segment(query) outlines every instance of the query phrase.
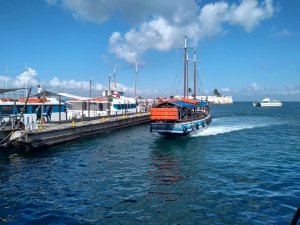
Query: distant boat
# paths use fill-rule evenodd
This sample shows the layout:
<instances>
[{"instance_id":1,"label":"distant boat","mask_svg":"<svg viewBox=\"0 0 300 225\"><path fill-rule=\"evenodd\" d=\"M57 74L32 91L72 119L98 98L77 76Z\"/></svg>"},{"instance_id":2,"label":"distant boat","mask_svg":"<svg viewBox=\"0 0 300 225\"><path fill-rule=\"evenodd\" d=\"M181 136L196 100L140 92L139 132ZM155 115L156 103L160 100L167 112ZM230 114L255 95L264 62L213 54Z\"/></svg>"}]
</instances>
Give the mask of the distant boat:
<instances>
[{"instance_id":1,"label":"distant boat","mask_svg":"<svg viewBox=\"0 0 300 225\"><path fill-rule=\"evenodd\" d=\"M184 98L174 98L168 99L158 104L153 106L150 111L150 119L151 121L150 132L156 132L161 135L166 136L194 136L202 131L208 127L211 122L211 118L209 110L209 105L206 101L202 101L194 99L189 99L187 95L189 89L187 80L188 76L187 72L188 70L187 44L185 38L184 57ZM196 58L194 52L194 92L193 96L197 96L196 93Z\"/></svg>"},{"instance_id":2,"label":"distant boat","mask_svg":"<svg viewBox=\"0 0 300 225\"><path fill-rule=\"evenodd\" d=\"M267 97L267 98L262 99L260 102L253 102L253 106L258 107L281 107L282 105L282 103L281 102L277 100L271 99Z\"/></svg>"}]
</instances>

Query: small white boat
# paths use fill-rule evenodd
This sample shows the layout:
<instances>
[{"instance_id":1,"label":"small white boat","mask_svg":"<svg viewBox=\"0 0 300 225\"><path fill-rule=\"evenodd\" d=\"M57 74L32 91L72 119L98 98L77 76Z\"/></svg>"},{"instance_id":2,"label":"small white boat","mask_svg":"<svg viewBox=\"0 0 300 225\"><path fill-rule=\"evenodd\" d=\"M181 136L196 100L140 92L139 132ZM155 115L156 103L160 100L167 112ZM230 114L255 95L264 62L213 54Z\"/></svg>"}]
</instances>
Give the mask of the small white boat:
<instances>
[{"instance_id":1,"label":"small white boat","mask_svg":"<svg viewBox=\"0 0 300 225\"><path fill-rule=\"evenodd\" d=\"M282 103L281 102L277 100L271 99L267 97L267 98L262 99L260 102L253 102L253 106L258 107L281 107L282 105Z\"/></svg>"}]
</instances>

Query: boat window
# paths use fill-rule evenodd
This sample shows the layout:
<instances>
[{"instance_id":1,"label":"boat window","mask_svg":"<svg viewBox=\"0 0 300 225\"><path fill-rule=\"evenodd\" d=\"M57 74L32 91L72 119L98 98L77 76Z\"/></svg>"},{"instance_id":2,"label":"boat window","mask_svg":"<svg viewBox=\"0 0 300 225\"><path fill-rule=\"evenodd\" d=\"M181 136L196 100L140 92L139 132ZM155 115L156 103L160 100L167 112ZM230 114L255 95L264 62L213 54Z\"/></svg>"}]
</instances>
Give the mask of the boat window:
<instances>
[{"instance_id":1,"label":"boat window","mask_svg":"<svg viewBox=\"0 0 300 225\"><path fill-rule=\"evenodd\" d=\"M27 107L27 112L29 113L33 113L32 108L32 106L30 105L28 106Z\"/></svg>"},{"instance_id":2,"label":"boat window","mask_svg":"<svg viewBox=\"0 0 300 225\"><path fill-rule=\"evenodd\" d=\"M32 105L31 107L32 113L35 113L38 106L36 105Z\"/></svg>"},{"instance_id":3,"label":"boat window","mask_svg":"<svg viewBox=\"0 0 300 225\"><path fill-rule=\"evenodd\" d=\"M52 105L51 107L52 113L55 112L59 112L59 105ZM61 104L61 112L63 112L63 107ZM47 109L47 106L46 107Z\"/></svg>"},{"instance_id":4,"label":"boat window","mask_svg":"<svg viewBox=\"0 0 300 225\"><path fill-rule=\"evenodd\" d=\"M73 104L70 103L66 103L66 108L71 110L73 108Z\"/></svg>"},{"instance_id":5,"label":"boat window","mask_svg":"<svg viewBox=\"0 0 300 225\"><path fill-rule=\"evenodd\" d=\"M98 105L99 109L99 111L103 111L103 104L101 103L99 103L99 107Z\"/></svg>"},{"instance_id":6,"label":"boat window","mask_svg":"<svg viewBox=\"0 0 300 225\"><path fill-rule=\"evenodd\" d=\"M14 108L14 113L21 113L23 111L24 107L25 106L17 106L17 110L15 109ZM29 106L25 107L25 109L24 113L28 113L28 107Z\"/></svg>"},{"instance_id":7,"label":"boat window","mask_svg":"<svg viewBox=\"0 0 300 225\"><path fill-rule=\"evenodd\" d=\"M1 106L1 107L0 113L3 115L12 114L13 112L13 106Z\"/></svg>"}]
</instances>

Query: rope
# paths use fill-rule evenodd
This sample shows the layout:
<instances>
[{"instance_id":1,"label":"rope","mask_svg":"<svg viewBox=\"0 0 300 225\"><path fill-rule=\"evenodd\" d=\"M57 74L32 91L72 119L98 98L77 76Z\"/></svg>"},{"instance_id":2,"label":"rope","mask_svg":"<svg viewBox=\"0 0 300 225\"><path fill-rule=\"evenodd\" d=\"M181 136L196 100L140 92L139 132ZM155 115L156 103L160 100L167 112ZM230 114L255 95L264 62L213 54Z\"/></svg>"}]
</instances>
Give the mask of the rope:
<instances>
[{"instance_id":1,"label":"rope","mask_svg":"<svg viewBox=\"0 0 300 225\"><path fill-rule=\"evenodd\" d=\"M12 134L14 130L12 130L5 138L0 141L0 145L1 144Z\"/></svg>"},{"instance_id":2,"label":"rope","mask_svg":"<svg viewBox=\"0 0 300 225\"><path fill-rule=\"evenodd\" d=\"M299 206L295 213L291 222L290 225L297 225L298 219L299 221L300 213L300 206Z\"/></svg>"}]
</instances>

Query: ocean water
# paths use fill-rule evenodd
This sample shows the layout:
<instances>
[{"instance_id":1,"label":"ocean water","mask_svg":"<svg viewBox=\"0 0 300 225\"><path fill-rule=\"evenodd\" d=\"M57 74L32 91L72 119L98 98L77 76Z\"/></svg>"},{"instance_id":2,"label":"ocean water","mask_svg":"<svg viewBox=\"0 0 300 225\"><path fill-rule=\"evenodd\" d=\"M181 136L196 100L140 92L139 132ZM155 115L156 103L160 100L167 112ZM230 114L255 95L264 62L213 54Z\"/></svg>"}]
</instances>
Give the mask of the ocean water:
<instances>
[{"instance_id":1,"label":"ocean water","mask_svg":"<svg viewBox=\"0 0 300 225\"><path fill-rule=\"evenodd\" d=\"M228 105L211 105L213 119L211 126L197 137L187 138L165 138L149 132L149 124L142 125L87 138L27 154L0 154L0 224L164 224L289 224L300 202L300 103L285 103L280 108L254 108L250 102Z\"/></svg>"}]
</instances>

